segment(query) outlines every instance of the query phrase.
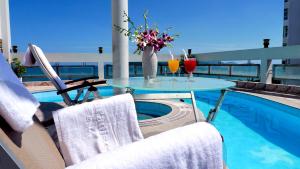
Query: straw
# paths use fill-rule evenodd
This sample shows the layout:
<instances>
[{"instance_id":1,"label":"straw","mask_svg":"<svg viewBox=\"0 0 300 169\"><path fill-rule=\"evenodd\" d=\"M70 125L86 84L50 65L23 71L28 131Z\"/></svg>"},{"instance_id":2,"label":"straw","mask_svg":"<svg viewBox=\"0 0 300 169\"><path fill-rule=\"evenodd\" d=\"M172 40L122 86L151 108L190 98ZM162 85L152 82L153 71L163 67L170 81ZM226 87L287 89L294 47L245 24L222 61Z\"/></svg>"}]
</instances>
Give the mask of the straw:
<instances>
[{"instance_id":1,"label":"straw","mask_svg":"<svg viewBox=\"0 0 300 169\"><path fill-rule=\"evenodd\" d=\"M185 59L188 60L189 60L187 56L187 54L185 50L183 48L182 50L184 53Z\"/></svg>"},{"instance_id":2,"label":"straw","mask_svg":"<svg viewBox=\"0 0 300 169\"><path fill-rule=\"evenodd\" d=\"M169 51L169 52L172 58L172 60L174 60L174 56L170 50Z\"/></svg>"}]
</instances>

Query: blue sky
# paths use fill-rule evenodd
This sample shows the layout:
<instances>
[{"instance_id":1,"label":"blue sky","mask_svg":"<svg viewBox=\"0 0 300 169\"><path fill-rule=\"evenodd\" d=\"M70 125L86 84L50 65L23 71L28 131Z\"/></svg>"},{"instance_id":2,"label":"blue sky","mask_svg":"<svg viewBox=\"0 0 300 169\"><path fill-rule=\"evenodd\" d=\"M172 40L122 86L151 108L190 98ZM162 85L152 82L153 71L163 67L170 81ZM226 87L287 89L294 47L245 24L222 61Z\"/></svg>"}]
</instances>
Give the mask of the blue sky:
<instances>
[{"instance_id":1,"label":"blue sky","mask_svg":"<svg viewBox=\"0 0 300 169\"><path fill-rule=\"evenodd\" d=\"M192 48L194 53L256 48L262 47L262 38L271 38L271 46L281 46L282 42L283 10L283 0L174 0L129 0L129 14L137 24L143 24L142 14L148 8L150 16L150 23L158 25L163 30L171 26L175 29L171 31L181 35L174 43L173 53L179 53L182 48ZM111 0L105 0L10 0L10 10L12 41L13 45L18 45L21 51L25 50L28 43L35 43L42 47L46 52L97 52L97 46L103 46L106 53L111 53ZM130 52L135 49L134 43L130 45ZM165 53L168 51L164 50L160 53Z\"/></svg>"}]
</instances>

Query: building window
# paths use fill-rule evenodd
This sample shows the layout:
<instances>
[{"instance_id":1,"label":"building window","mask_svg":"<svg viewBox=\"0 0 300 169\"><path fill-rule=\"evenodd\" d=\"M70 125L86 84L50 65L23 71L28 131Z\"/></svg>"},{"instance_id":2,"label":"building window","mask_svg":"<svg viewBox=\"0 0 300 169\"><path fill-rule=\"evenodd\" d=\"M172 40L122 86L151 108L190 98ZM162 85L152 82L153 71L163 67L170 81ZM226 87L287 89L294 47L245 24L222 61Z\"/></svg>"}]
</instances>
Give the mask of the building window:
<instances>
[{"instance_id":1,"label":"building window","mask_svg":"<svg viewBox=\"0 0 300 169\"><path fill-rule=\"evenodd\" d=\"M288 18L288 9L286 7L284 10L284 20L287 20Z\"/></svg>"},{"instance_id":2,"label":"building window","mask_svg":"<svg viewBox=\"0 0 300 169\"><path fill-rule=\"evenodd\" d=\"M288 35L288 26L284 26L283 29L283 36L285 39Z\"/></svg>"}]
</instances>

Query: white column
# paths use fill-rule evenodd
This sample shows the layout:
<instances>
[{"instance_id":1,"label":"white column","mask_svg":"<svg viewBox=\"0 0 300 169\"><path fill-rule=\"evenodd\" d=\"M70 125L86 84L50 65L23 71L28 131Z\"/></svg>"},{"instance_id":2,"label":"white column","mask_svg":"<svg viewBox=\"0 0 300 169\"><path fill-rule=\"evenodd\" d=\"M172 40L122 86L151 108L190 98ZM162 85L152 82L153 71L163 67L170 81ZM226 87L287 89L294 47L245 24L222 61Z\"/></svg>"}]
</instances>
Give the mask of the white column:
<instances>
[{"instance_id":1,"label":"white column","mask_svg":"<svg viewBox=\"0 0 300 169\"><path fill-rule=\"evenodd\" d=\"M128 0L112 0L112 50L113 78L120 78L124 79L129 77L129 58L128 37L123 34L119 33L114 27L114 25L117 25L123 28L128 29L128 24L127 22L123 22L124 20L123 15L125 11L128 15ZM115 93L122 93L125 91L115 90Z\"/></svg>"},{"instance_id":2,"label":"white column","mask_svg":"<svg viewBox=\"0 0 300 169\"><path fill-rule=\"evenodd\" d=\"M260 82L268 84L272 84L273 71L272 69L273 65L272 64L272 60L270 59L263 59L261 60L260 69Z\"/></svg>"},{"instance_id":3,"label":"white column","mask_svg":"<svg viewBox=\"0 0 300 169\"><path fill-rule=\"evenodd\" d=\"M6 58L7 57L10 64L11 61L11 52L10 54L11 46L11 41L10 24L9 7L9 0L0 0L0 25L1 37L3 45L3 52Z\"/></svg>"},{"instance_id":4,"label":"white column","mask_svg":"<svg viewBox=\"0 0 300 169\"><path fill-rule=\"evenodd\" d=\"M105 72L104 67L104 62L102 58L101 57L99 62L98 60L98 78L103 80L104 78L104 70Z\"/></svg>"}]
</instances>

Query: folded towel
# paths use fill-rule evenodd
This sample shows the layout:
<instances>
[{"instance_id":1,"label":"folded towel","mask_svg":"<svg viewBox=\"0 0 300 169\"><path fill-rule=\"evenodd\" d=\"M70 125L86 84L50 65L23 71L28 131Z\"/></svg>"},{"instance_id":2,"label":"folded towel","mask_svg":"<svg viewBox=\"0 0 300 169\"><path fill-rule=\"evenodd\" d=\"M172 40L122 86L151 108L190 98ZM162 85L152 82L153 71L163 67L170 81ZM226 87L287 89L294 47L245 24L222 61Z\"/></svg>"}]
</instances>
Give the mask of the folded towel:
<instances>
[{"instance_id":1,"label":"folded towel","mask_svg":"<svg viewBox=\"0 0 300 169\"><path fill-rule=\"evenodd\" d=\"M168 131L128 145L121 147L117 150L101 154L75 165L67 167L67 169L223 169L222 148L222 140L220 135L214 127L208 123L202 122L183 127Z\"/></svg>"},{"instance_id":2,"label":"folded towel","mask_svg":"<svg viewBox=\"0 0 300 169\"><path fill-rule=\"evenodd\" d=\"M33 122L32 118L34 114L39 106L39 103L32 95L23 85L12 70L8 63L6 61L3 55L0 52L0 68L1 66L0 75L0 114L14 130L21 132L25 131L25 129L29 127Z\"/></svg>"},{"instance_id":3,"label":"folded towel","mask_svg":"<svg viewBox=\"0 0 300 169\"><path fill-rule=\"evenodd\" d=\"M95 101L69 107L54 112L53 115L58 136L61 150L67 166L70 165L75 164L101 153L113 150L121 146L134 142L143 138L138 124L134 101L130 94L124 94L105 99Z\"/></svg>"},{"instance_id":4,"label":"folded towel","mask_svg":"<svg viewBox=\"0 0 300 169\"><path fill-rule=\"evenodd\" d=\"M29 48L27 48L26 52L23 56L22 63L24 66L33 66L36 62L36 61L34 57Z\"/></svg>"}]
</instances>

